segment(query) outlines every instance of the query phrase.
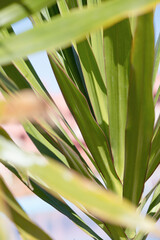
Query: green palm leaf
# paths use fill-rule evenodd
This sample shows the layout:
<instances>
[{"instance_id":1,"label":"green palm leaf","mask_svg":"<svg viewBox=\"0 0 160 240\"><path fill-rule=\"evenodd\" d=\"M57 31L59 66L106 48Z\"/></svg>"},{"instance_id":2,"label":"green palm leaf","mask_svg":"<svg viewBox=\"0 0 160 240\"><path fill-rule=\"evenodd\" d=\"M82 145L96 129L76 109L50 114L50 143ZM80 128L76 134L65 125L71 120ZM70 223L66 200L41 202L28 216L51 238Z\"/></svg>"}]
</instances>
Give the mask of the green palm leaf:
<instances>
[{"instance_id":1,"label":"green palm leaf","mask_svg":"<svg viewBox=\"0 0 160 240\"><path fill-rule=\"evenodd\" d=\"M133 202L133 203L138 204L143 190L148 163L149 157L150 146L153 132L154 116L154 108L152 94L152 81L151 83L153 69L154 47L153 17L152 13L150 13L145 15L138 18L137 26L134 40L133 44L132 57L132 69L130 82L129 89L128 116L126 130L126 152L124 180L124 196Z\"/></svg>"},{"instance_id":2,"label":"green palm leaf","mask_svg":"<svg viewBox=\"0 0 160 240\"><path fill-rule=\"evenodd\" d=\"M155 0L146 0L141 1L137 0L133 1L129 0L117 0L115 1L105 2L97 7L89 8L85 8L81 10L74 10L63 17L57 16L51 22L44 23L28 31L17 36L11 36L1 40L0 43L0 64L5 64L12 60L20 57L24 57L29 54L38 51L42 50L47 49L47 50L55 48L64 47L70 44L72 38L72 41L77 40L84 38L86 34L97 29L101 27L109 27L114 24L128 17L128 14L132 12L133 14L143 13L147 12L151 10L155 7Z\"/></svg>"},{"instance_id":3,"label":"green palm leaf","mask_svg":"<svg viewBox=\"0 0 160 240\"><path fill-rule=\"evenodd\" d=\"M21 0L16 1L9 0L5 1L1 1L0 6L0 27L8 26L13 23L36 12L47 6L49 6L55 3L57 1L55 0L49 0L45 1L41 0L33 0L35 1L29 0L25 0L21 1Z\"/></svg>"},{"instance_id":4,"label":"green palm leaf","mask_svg":"<svg viewBox=\"0 0 160 240\"><path fill-rule=\"evenodd\" d=\"M4 203L6 206L5 210L3 207L4 212L10 219L14 221L20 232L21 233L22 231L22 236L24 235L28 237L28 239L38 239L51 240L51 238L41 229L33 223L32 222L27 215L20 206L8 188L2 178L0 178L0 185L1 189L0 196L4 202Z\"/></svg>"},{"instance_id":5,"label":"green palm leaf","mask_svg":"<svg viewBox=\"0 0 160 240\"><path fill-rule=\"evenodd\" d=\"M80 129L86 143L92 155L95 160L95 163L101 171L103 177L105 182L109 188L119 193L121 190L120 182L116 174L111 157L111 156L107 142L107 140L91 114L86 100L73 83L60 67L57 66L51 56L50 58L51 64L54 72L64 97ZM92 143L92 139L94 139L94 146ZM85 116L85 122L83 117L83 116ZM74 98L74 103L73 101Z\"/></svg>"},{"instance_id":6,"label":"green palm leaf","mask_svg":"<svg viewBox=\"0 0 160 240\"><path fill-rule=\"evenodd\" d=\"M125 130L127 114L128 87L129 83L130 65L130 61L131 39L132 41L130 26L128 19L117 24L112 27L105 30L104 33L104 43L105 63L106 77L107 89L108 103L109 125L110 139L112 151L115 163L115 167L120 178L123 180L124 165L125 143Z\"/></svg>"},{"instance_id":7,"label":"green palm leaf","mask_svg":"<svg viewBox=\"0 0 160 240\"><path fill-rule=\"evenodd\" d=\"M31 178L35 179L36 181L40 181L40 184L45 188L55 194L55 190L57 192L80 207L77 201L85 206L89 212L94 213L94 215L112 223L130 227L134 227L138 226L142 231L150 231L156 234L156 235L160 235L160 231L156 226L151 219L145 217L145 219L136 212L136 208L126 200L122 200L121 198L91 182L75 173L70 171L65 167L54 162L47 162L45 159L33 154L26 153L19 149L11 142L1 137L0 140L0 157L5 160L18 167L23 171L27 170ZM6 149L9 149L11 154L10 155L6 154ZM24 162L20 161L20 156L23 156ZM66 184L70 183L66 189Z\"/></svg>"}]
</instances>

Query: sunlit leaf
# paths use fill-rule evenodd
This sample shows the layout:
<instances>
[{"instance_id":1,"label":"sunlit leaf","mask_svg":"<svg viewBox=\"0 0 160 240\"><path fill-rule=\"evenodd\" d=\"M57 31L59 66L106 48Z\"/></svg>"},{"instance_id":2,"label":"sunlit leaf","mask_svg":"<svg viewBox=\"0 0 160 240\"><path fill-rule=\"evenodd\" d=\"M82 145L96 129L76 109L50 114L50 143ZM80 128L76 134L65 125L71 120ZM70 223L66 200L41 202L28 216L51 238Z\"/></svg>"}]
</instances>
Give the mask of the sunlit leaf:
<instances>
[{"instance_id":1,"label":"sunlit leaf","mask_svg":"<svg viewBox=\"0 0 160 240\"><path fill-rule=\"evenodd\" d=\"M50 56L51 64L56 77L64 97L80 129L84 139L92 155L95 160L96 165L98 166L102 173L104 180L107 184L108 188L120 193L121 189L120 183L114 168L106 138L91 114L86 100L73 83L60 67L59 68ZM83 120L85 115L85 121ZM94 146L93 143L93 138L94 140Z\"/></svg>"},{"instance_id":2,"label":"sunlit leaf","mask_svg":"<svg viewBox=\"0 0 160 240\"><path fill-rule=\"evenodd\" d=\"M25 170L26 168L32 178L38 181L41 185L45 187L53 193L56 192L60 194L64 197L72 202L76 205L82 204L86 209L96 216L111 223L118 224L129 227L133 228L138 227L142 231L147 232L151 232L155 234L160 236L160 232L158 228L151 219L142 217L136 212L136 208L132 204L125 200L122 200L121 198L91 182L86 179L79 176L79 175L56 163L49 162L39 156L33 154L25 153L21 150L16 147L13 143L1 137L0 140L0 157L4 160ZM6 155L6 149L9 149L10 155ZM23 163L20 159L19 156L23 159ZM66 183L68 187L66 189Z\"/></svg>"},{"instance_id":3,"label":"sunlit leaf","mask_svg":"<svg viewBox=\"0 0 160 240\"><path fill-rule=\"evenodd\" d=\"M17 36L12 36L5 38L0 41L0 65L5 64L16 58L23 57L31 53L42 50L63 47L70 45L71 41L80 40L86 36L90 32L96 30L101 27L109 27L118 22L128 17L129 14L135 15L144 13L149 11L155 8L155 0L147 0L143 1L135 0L118 0L114 1L107 1L96 7L90 8L85 8L81 10L74 10L63 17L57 16L52 21L44 23L28 31ZM159 0L157 0L158 4Z\"/></svg>"},{"instance_id":4,"label":"sunlit leaf","mask_svg":"<svg viewBox=\"0 0 160 240\"><path fill-rule=\"evenodd\" d=\"M84 75L84 79L88 93L95 115L96 119L106 136L108 136L108 122L107 101L107 95L106 86L103 79L99 68L91 48L87 40L85 40L77 44L77 50L81 65L83 74Z\"/></svg>"},{"instance_id":5,"label":"sunlit leaf","mask_svg":"<svg viewBox=\"0 0 160 240\"><path fill-rule=\"evenodd\" d=\"M56 0L49 0L45 1L41 0L33 0L35 1L29 0L18 0L14 1L10 0L5 0L7 1L1 1L0 4L0 27L5 26L9 26L10 24L15 22L36 12L40 10L47 5L48 7L56 2Z\"/></svg>"},{"instance_id":6,"label":"sunlit leaf","mask_svg":"<svg viewBox=\"0 0 160 240\"><path fill-rule=\"evenodd\" d=\"M130 83L129 88L128 118L127 118L125 146L126 147L125 154L125 162L124 185L124 196L133 202L133 203L138 204L144 187L145 177L148 165L150 146L152 137L154 121L154 109L152 93L152 81L151 83L153 67L154 51L154 40L153 19L153 15L154 14L150 13L139 17L137 21L137 26L134 38L132 53L132 66Z\"/></svg>"},{"instance_id":7,"label":"sunlit leaf","mask_svg":"<svg viewBox=\"0 0 160 240\"><path fill-rule=\"evenodd\" d=\"M51 238L42 230L31 221L27 215L20 206L8 188L2 178L0 179L0 183L1 189L0 196L3 200L5 204L7 209L6 208L6 212L4 208L3 207L4 212L7 216L9 218L15 223L19 230L23 232L24 231L26 236L28 236L28 239L38 239L42 238L45 240L51 240Z\"/></svg>"},{"instance_id":8,"label":"sunlit leaf","mask_svg":"<svg viewBox=\"0 0 160 240\"><path fill-rule=\"evenodd\" d=\"M128 92L130 69L130 59L131 41L132 39L130 25L128 19L117 24L112 27L105 30L104 33L104 46L105 64L106 76L107 90L108 104L109 126L110 138L111 146L115 164L115 167L120 178L123 179L124 166L125 144L125 130L127 114L127 108Z\"/></svg>"}]
</instances>

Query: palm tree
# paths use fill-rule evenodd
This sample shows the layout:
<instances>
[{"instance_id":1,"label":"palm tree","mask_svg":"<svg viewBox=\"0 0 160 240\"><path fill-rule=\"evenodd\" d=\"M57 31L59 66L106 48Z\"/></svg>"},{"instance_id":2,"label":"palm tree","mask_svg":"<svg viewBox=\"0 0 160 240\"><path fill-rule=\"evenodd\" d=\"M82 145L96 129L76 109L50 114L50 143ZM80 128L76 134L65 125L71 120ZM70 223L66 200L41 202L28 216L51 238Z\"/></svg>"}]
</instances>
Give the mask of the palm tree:
<instances>
[{"instance_id":1,"label":"palm tree","mask_svg":"<svg viewBox=\"0 0 160 240\"><path fill-rule=\"evenodd\" d=\"M160 231L155 223L159 218L159 183L144 196L142 195L146 181L151 177L159 164L160 156L159 150L160 128L160 118L154 125L155 106L159 96L159 90L153 99L152 91L158 68L160 56L160 36L157 42L154 54L154 41L153 12L159 1L149 0L113 0L109 1L101 0L54 0L24 1L1 1L0 6L0 83L1 91L7 101L1 102L1 123L15 119L22 124L26 132L39 151L39 154L28 153L19 148L7 134L3 128L0 129L0 158L2 163L14 174L34 193L70 219L94 239L102 239L73 210L63 199L67 199L77 206L105 232L112 239L145 239L149 231L160 237ZM75 120L83 137L84 142L78 138L37 75L27 56L41 50L46 50L53 71L67 105ZM52 239L36 226L22 209L6 185L5 180L1 178L1 209L16 225L23 239ZM16 36L11 24L27 16L32 22L34 28ZM145 218L139 215L152 195ZM83 157L73 142L73 137L84 153ZM5 231L1 239L7 239Z\"/></svg>"}]
</instances>

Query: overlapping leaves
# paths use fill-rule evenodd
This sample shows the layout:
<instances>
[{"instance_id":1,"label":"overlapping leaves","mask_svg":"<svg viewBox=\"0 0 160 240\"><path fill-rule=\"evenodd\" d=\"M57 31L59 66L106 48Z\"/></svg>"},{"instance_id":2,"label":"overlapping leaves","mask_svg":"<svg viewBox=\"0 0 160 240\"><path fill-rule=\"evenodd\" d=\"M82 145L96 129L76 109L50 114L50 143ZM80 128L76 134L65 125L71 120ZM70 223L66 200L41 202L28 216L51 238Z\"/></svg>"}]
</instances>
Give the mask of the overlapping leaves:
<instances>
[{"instance_id":1,"label":"overlapping leaves","mask_svg":"<svg viewBox=\"0 0 160 240\"><path fill-rule=\"evenodd\" d=\"M76 204L84 206L83 211L113 239L126 239L130 238L141 239L150 231L159 234L159 230L149 218L142 219L133 206L125 200L122 200L122 188L123 195L137 205L140 204L139 210L144 207L151 193L140 201L145 182L152 174L160 162L159 151L159 123L154 129L154 112L152 92L152 82L154 83L159 63L159 40L157 41L155 59L154 58L154 46L153 17L151 12L156 4L154 0L137 1L125 0L106 1L96 0L81 1L59 0L57 6L54 1L11 1L0 2L0 26L7 27L16 20L29 16L35 26L28 32L15 36L11 29L2 29L0 44L0 85L3 95L7 98L22 89L29 89L42 98L48 111L44 106L41 112L38 106L32 110L42 114L38 119L31 111L25 112L23 100L16 110L9 108L12 102L0 102L1 122L11 119L23 121L27 117L30 121L23 122L24 128L41 154L55 160L45 161L42 157L24 153L8 140L2 138L0 142L0 155L2 163L6 166L25 184L36 194L69 218L95 239L101 239L93 230L88 227L70 207L62 200L61 195ZM59 110L34 70L27 58L28 54L39 50L47 50L52 68L67 104L78 125L84 139L85 143L80 141ZM153 216L156 221L159 217L159 185L157 185L150 205L147 214ZM87 158L82 156L74 145L72 136L86 153ZM138 226L144 233L131 234L130 228ZM90 165L90 160L99 174L97 177ZM8 135L1 128L0 133L9 139ZM19 156L26 160L23 164L19 162ZM14 153L10 156L5 153L9 150ZM134 15L134 28L130 25ZM119 195L113 195L105 187ZM155 99L155 104L159 95L159 91ZM9 194L9 198L13 200L13 196ZM13 212L12 205L9 212ZM137 13L143 16L137 17ZM44 111L46 116L42 117ZM3 197L7 195L6 190ZM102 183L98 180L102 178Z\"/></svg>"}]
</instances>

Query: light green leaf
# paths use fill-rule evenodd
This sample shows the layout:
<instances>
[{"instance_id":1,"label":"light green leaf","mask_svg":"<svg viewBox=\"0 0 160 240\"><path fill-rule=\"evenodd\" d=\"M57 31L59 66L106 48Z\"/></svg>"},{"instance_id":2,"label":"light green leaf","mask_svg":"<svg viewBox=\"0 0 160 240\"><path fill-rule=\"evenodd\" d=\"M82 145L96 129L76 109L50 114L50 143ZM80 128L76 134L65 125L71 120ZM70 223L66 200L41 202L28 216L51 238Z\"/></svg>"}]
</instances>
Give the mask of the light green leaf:
<instances>
[{"instance_id":1,"label":"light green leaf","mask_svg":"<svg viewBox=\"0 0 160 240\"><path fill-rule=\"evenodd\" d=\"M156 186L156 188L153 195L150 205L148 209L147 214L151 215L152 216L157 220L158 220L160 216L160 212L157 216L156 213L159 211L160 207L160 183L158 182Z\"/></svg>"},{"instance_id":2,"label":"light green leaf","mask_svg":"<svg viewBox=\"0 0 160 240\"><path fill-rule=\"evenodd\" d=\"M29 179L29 178L28 174L26 177L26 172L22 171L19 170L19 169L5 161L1 160L0 160L2 164L6 167L22 181L30 190L47 203L54 207L57 210L63 214L67 217L72 221L84 231L95 239L98 240L102 240L91 228L87 226L79 216L68 206L60 196L56 193L54 195L48 192L48 190L41 186L32 179ZM24 177L25 175L25 179Z\"/></svg>"},{"instance_id":3,"label":"light green leaf","mask_svg":"<svg viewBox=\"0 0 160 240\"><path fill-rule=\"evenodd\" d=\"M124 187L124 196L133 202L133 203L138 204L144 187L146 171L147 171L149 156L150 146L153 132L154 118L154 109L152 93L152 73L153 69L154 49L154 40L153 19L153 15L154 14L151 13L141 16L137 19L137 26L133 42L132 57L132 68L129 89L128 112L128 116L126 130L126 141L125 145L126 149L125 154L126 158L125 159Z\"/></svg>"},{"instance_id":4,"label":"light green leaf","mask_svg":"<svg viewBox=\"0 0 160 240\"><path fill-rule=\"evenodd\" d=\"M23 125L27 133L35 145L42 154L55 159L58 161L62 162L66 165L68 166L67 160L66 159L63 154L56 149L51 142L47 139L43 135L31 122L28 121Z\"/></svg>"},{"instance_id":5,"label":"light green leaf","mask_svg":"<svg viewBox=\"0 0 160 240\"><path fill-rule=\"evenodd\" d=\"M26 118L36 121L36 119L32 118L38 116L38 119L40 119L40 115L42 115L38 113L43 113L43 111L45 111L45 107L34 95L30 93L29 95L23 92L22 91L19 95L9 98L8 101L1 101L0 104L0 121L1 123L12 120L18 120L22 121ZM57 160L61 162L64 161L65 164L70 166L71 168L75 169L82 174L90 178L91 177L88 168L83 159L80 155L78 151L74 151L77 150L74 145L73 147L71 144L71 148L63 139L55 132L53 132L53 137L52 142L55 142L56 146L58 150L56 152L56 150L48 141L44 141L53 153L52 157L56 155L60 155L63 157L61 158L57 158ZM35 131L36 129L32 127L33 126L29 123L24 125L26 126L24 127L30 126L29 130L35 137L35 132L36 134L36 139L38 135L38 140L37 144L43 139L41 134L38 134L38 131ZM47 112L45 112L45 114L47 117ZM45 144L41 144L41 148L43 145ZM41 108L43 109L38 109Z\"/></svg>"},{"instance_id":6,"label":"light green leaf","mask_svg":"<svg viewBox=\"0 0 160 240\"><path fill-rule=\"evenodd\" d=\"M104 43L105 65L106 74L107 90L108 103L109 125L110 141L116 170L121 180L123 180L124 166L125 144L125 131L127 112L128 87L129 83L130 65L130 61L131 39L132 41L130 26L128 19L117 24L112 27L105 30L104 33Z\"/></svg>"},{"instance_id":7,"label":"light green leaf","mask_svg":"<svg viewBox=\"0 0 160 240\"><path fill-rule=\"evenodd\" d=\"M66 158L71 169L73 169L80 173L86 177L88 177L92 179L91 173L91 169L90 171L89 168L87 164L81 156L79 152L77 151L76 150L75 146L71 146L64 141L63 140L58 134L54 133L53 127L52 129L46 122L42 121L38 121L39 125L42 126L42 127L55 143L57 143L58 148L60 151Z\"/></svg>"},{"instance_id":8,"label":"light green leaf","mask_svg":"<svg viewBox=\"0 0 160 240\"><path fill-rule=\"evenodd\" d=\"M55 193L57 197L57 198L52 194L51 194L41 186L32 179L29 179L29 176L26 176L26 173L13 166L13 163L11 166L8 162L6 163L5 161L1 160L2 165L3 164L25 184L29 189L45 201L51 205L59 211L66 216L76 224L83 230L90 235L94 237L94 239L101 240L101 238L96 235L81 219L70 207L66 205L66 204L59 195ZM108 224L105 224L95 218L94 219L92 215L87 214L89 218L90 218L104 230L110 237L110 234L115 237L115 239L119 238L119 236L124 237L124 232L122 228L113 226ZM7 137L7 139L11 140L4 130L2 128L1 134L2 136ZM107 228L108 229L110 230L108 232Z\"/></svg>"},{"instance_id":9,"label":"light green leaf","mask_svg":"<svg viewBox=\"0 0 160 240\"><path fill-rule=\"evenodd\" d=\"M3 240L7 240L8 238L8 236L6 232L7 232L5 228L6 226L4 224L3 219L0 215L0 239Z\"/></svg>"},{"instance_id":10,"label":"light green leaf","mask_svg":"<svg viewBox=\"0 0 160 240\"><path fill-rule=\"evenodd\" d=\"M138 227L142 231L147 232L151 232L160 237L160 231L153 221L148 217L144 218L137 213L136 209L132 204L125 200L99 186L71 171L67 170L67 168L55 162L49 162L39 156L33 154L25 153L19 149L11 142L0 136L0 158L4 159L4 160L16 165L23 170L27 170L31 177L40 183L41 185L54 194L57 192L64 197L79 207L82 205L90 212L94 215L102 219L114 224L118 224L129 227L134 228ZM6 154L7 149L9 150L10 154ZM22 162L20 158L24 160Z\"/></svg>"},{"instance_id":11,"label":"light green leaf","mask_svg":"<svg viewBox=\"0 0 160 240\"><path fill-rule=\"evenodd\" d=\"M99 181L94 175L95 174L91 174L91 169L90 172L88 172L86 167L83 163L79 156L64 142L60 139L57 136L57 140L59 143L59 145L61 149L61 153L63 153L66 157L68 161L70 166L72 169L76 169L77 171L78 172L82 174L93 181L98 183L98 184L102 185ZM123 239L126 237L122 228L116 226L108 225L110 224L105 224L103 225L100 221L100 223L96 221L96 222L105 232L108 228L110 234L116 239L119 239L120 236L122 240ZM46 131L48 132L49 130L47 129ZM89 217L91 217L90 214ZM95 219L92 220L95 221ZM108 235L108 230L107 233Z\"/></svg>"},{"instance_id":12,"label":"light green leaf","mask_svg":"<svg viewBox=\"0 0 160 240\"><path fill-rule=\"evenodd\" d=\"M148 209L147 214L148 214L153 217L156 221L160 218L160 194L159 196L160 190L160 182L158 182L153 189L154 191L155 189L155 191L151 200L151 202ZM142 233L140 231L134 239L135 240L145 240L147 238L147 234L144 234ZM148 196L145 197L149 198L148 197L150 194L150 192ZM146 200L145 198L144 200ZM143 205L143 202L142 203Z\"/></svg>"},{"instance_id":13,"label":"light green leaf","mask_svg":"<svg viewBox=\"0 0 160 240\"><path fill-rule=\"evenodd\" d=\"M69 12L69 9L67 5L66 0L58 0L57 3L60 13L62 16Z\"/></svg>"},{"instance_id":14,"label":"light green leaf","mask_svg":"<svg viewBox=\"0 0 160 240\"><path fill-rule=\"evenodd\" d=\"M71 40L80 40L85 37L88 33L96 30L101 27L109 27L114 24L128 17L129 14L135 15L144 13L149 11L155 8L155 0L116 0L114 1L107 1L96 7L90 8L86 8L79 10L74 10L63 17L60 16L54 17L52 21L44 23L28 31L17 36L13 36L5 38L0 41L0 65L5 64L16 58L24 57L29 54L38 51L46 49L48 50L54 48L65 47L70 44ZM160 0L157 0L157 5L159 1L160 3Z\"/></svg>"},{"instance_id":15,"label":"light green leaf","mask_svg":"<svg viewBox=\"0 0 160 240\"><path fill-rule=\"evenodd\" d=\"M8 26L13 23L34 13L40 10L46 6L49 6L55 3L57 1L55 0L46 0L48 1L40 0L33 0L35 1L29 0L19 0L11 1L13 0L8 0L6 1L1 1L0 4L0 27L7 26Z\"/></svg>"},{"instance_id":16,"label":"light green leaf","mask_svg":"<svg viewBox=\"0 0 160 240\"><path fill-rule=\"evenodd\" d=\"M86 100L73 83L60 67L56 65L51 56L50 57L50 61L55 75L58 83L61 89L63 95L76 121L79 127L90 152L95 160L95 162L102 174L103 178L109 189L112 189L113 191L120 192L121 190L121 185L114 168L109 149L105 136L99 127L91 114L91 113ZM85 115L85 121L83 120ZM94 144L92 143L94 138Z\"/></svg>"},{"instance_id":17,"label":"light green leaf","mask_svg":"<svg viewBox=\"0 0 160 240\"><path fill-rule=\"evenodd\" d=\"M51 97L41 81L36 73L34 69L30 63L28 59L27 59L26 63L23 59L19 59L18 61L13 62L14 67L18 70L16 71L23 77L23 81L27 84L28 84L33 88L35 92L39 92L37 93L41 95L40 96L44 97L44 99L48 100L49 103L51 103ZM18 77L16 75L17 81L18 84L20 81Z\"/></svg>"},{"instance_id":18,"label":"light green leaf","mask_svg":"<svg viewBox=\"0 0 160 240\"><path fill-rule=\"evenodd\" d=\"M77 44L77 51L80 61L82 70L84 77L84 79L88 93L95 115L97 121L99 125L102 129L105 135L108 137L108 121L107 100L107 95L106 86L103 79L97 63L91 48L88 41L86 40L85 40Z\"/></svg>"},{"instance_id":19,"label":"light green leaf","mask_svg":"<svg viewBox=\"0 0 160 240\"><path fill-rule=\"evenodd\" d=\"M137 17L136 16L132 17L132 15L129 19L131 28L132 36L134 36L136 27Z\"/></svg>"},{"instance_id":20,"label":"light green leaf","mask_svg":"<svg viewBox=\"0 0 160 240\"><path fill-rule=\"evenodd\" d=\"M45 139L41 133L29 122L24 124L25 130L29 131L29 135L40 151L40 152L48 154L57 159L58 161L63 162L68 166L68 165L72 168L83 174L87 177L92 178L90 171L86 163L81 156L74 145L67 140L60 131L59 129L57 130L55 125L52 129L50 126L51 132L51 141L49 142ZM0 110L1 115L0 122L8 121L13 120L24 120L25 116L32 120L33 115L35 117L37 109L41 106L45 111L45 106L39 101L35 104L35 100L31 94L29 96L23 93L22 91L21 96L19 93L19 97L9 98L8 102L0 102L1 109ZM26 69L22 64L22 71ZM30 78L30 73L26 76ZM45 116L47 117L47 112L45 112ZM37 90L41 92L41 88ZM41 95L44 95L43 91ZM27 103L27 108L25 107ZM33 108L34 104L36 106ZM22 59L22 63L24 63L23 61ZM35 83L37 83L35 79ZM20 100L18 103L18 99ZM27 97L27 99L24 98ZM26 102L29 101L29 103ZM50 131L49 134L50 136Z\"/></svg>"},{"instance_id":21,"label":"light green leaf","mask_svg":"<svg viewBox=\"0 0 160 240\"><path fill-rule=\"evenodd\" d=\"M160 186L160 181L158 181L156 185L148 192L146 196L142 199L138 208L140 210L142 210L149 199L152 194L155 190L157 187L158 189L159 184Z\"/></svg>"},{"instance_id":22,"label":"light green leaf","mask_svg":"<svg viewBox=\"0 0 160 240\"><path fill-rule=\"evenodd\" d=\"M101 72L102 77L104 81L105 86L106 85L105 76L104 58L103 43L103 30L102 28L97 31L90 34L90 39L93 52L99 68ZM101 0L89 0L87 1L88 3L88 7L97 6L97 5L101 4Z\"/></svg>"},{"instance_id":23,"label":"light green leaf","mask_svg":"<svg viewBox=\"0 0 160 240\"><path fill-rule=\"evenodd\" d=\"M84 80L84 79L78 56L73 45L69 46L71 47L67 47L62 50L62 48L60 51L56 52L57 51L52 52L52 58L54 55L54 58L57 63L58 64L64 68L64 70L69 76L75 84L84 95L86 97L90 107L90 108L93 113L93 110L89 99L88 94ZM62 0L58 1L58 4L61 15L65 15L65 13L69 11L69 10L65 2L65 0ZM38 14L38 15L39 16L35 15L32 17L34 25L36 25L37 27L38 24L43 22L42 16Z\"/></svg>"},{"instance_id":24,"label":"light green leaf","mask_svg":"<svg viewBox=\"0 0 160 240\"><path fill-rule=\"evenodd\" d=\"M29 89L33 88L36 94L37 93L44 98L47 103L49 103L50 107L54 110L52 111L57 115L54 118L53 125L55 126L53 134L57 132L59 137L60 137L70 145L74 151L76 150L78 154L80 154L79 153L66 133L61 125L57 120L56 117L60 118L67 127L72 133L73 135L73 131L67 123L64 118L61 114L45 88L38 77L35 73L34 70L28 60L25 63L22 58L13 64L9 64L3 67L3 68L5 72L9 77L13 79L14 83L17 84L20 89L28 88ZM52 138L49 144L45 138L44 140L44 138L40 132L40 130L41 129L37 130L32 126L31 127L31 123L27 122L24 126L25 130L29 131L29 135L34 143L37 147L41 153L44 153L62 161L66 164L68 165L68 164L65 158L59 151L59 147L56 143L56 147ZM8 86L6 83L5 78L2 82L8 90ZM14 92L14 89L11 85L10 90ZM33 112L31 112L32 116ZM5 117L4 114L3 117ZM58 157L61 156L61 158ZM56 124L57 126L54 125ZM58 150L55 149L57 148Z\"/></svg>"},{"instance_id":25,"label":"light green leaf","mask_svg":"<svg viewBox=\"0 0 160 240\"><path fill-rule=\"evenodd\" d=\"M2 178L0 178L0 188L1 186L0 196L3 200L6 206L6 211L3 207L4 212L7 216L9 218L14 222L22 234L25 232L25 235L28 236L28 239L38 239L51 240L51 238L41 229L32 222L27 215L23 210L14 197L6 185Z\"/></svg>"}]
</instances>

